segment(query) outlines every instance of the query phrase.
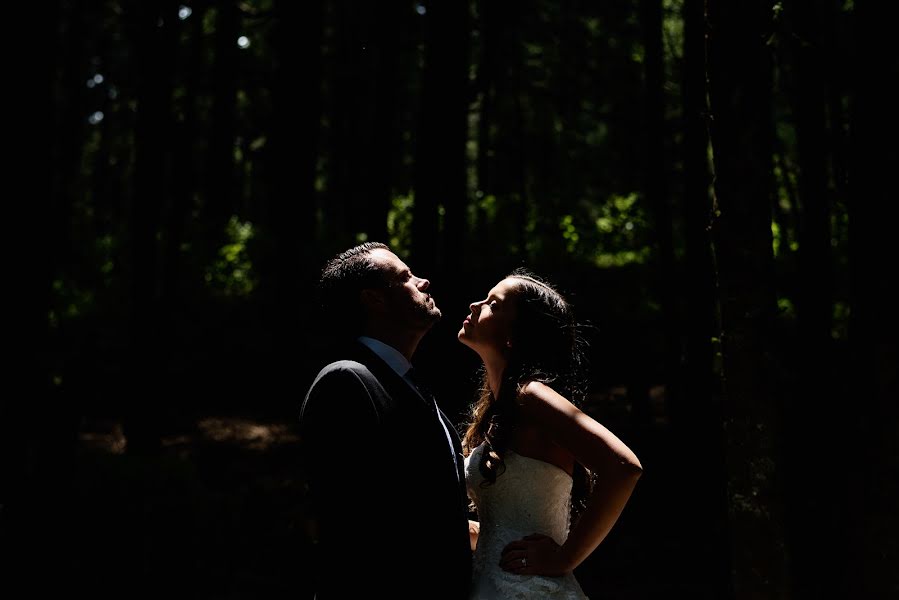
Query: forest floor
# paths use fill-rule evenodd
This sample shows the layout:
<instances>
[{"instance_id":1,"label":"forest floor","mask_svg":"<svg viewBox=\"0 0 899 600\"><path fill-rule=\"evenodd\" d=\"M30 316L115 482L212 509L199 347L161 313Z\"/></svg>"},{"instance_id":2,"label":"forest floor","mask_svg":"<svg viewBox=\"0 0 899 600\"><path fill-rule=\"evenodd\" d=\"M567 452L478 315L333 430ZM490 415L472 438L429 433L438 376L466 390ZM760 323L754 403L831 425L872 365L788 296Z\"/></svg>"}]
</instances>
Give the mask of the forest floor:
<instances>
[{"instance_id":1,"label":"forest floor","mask_svg":"<svg viewBox=\"0 0 899 600\"><path fill-rule=\"evenodd\" d=\"M96 591L135 588L169 594L175 590L190 596L226 599L263 598L310 598L310 550L303 475L299 459L300 441L293 424L243 416L211 416L199 419L193 428L162 439L162 451L150 457L127 453L121 423L114 419L84 419L81 425L68 505L69 535L78 540L73 559L81 584ZM666 598L678 592L694 598L713 598L711 573L701 573L694 582L687 574L691 556L704 555L703 542L683 535L678 516L677 482L658 476L677 473L674 459L666 449L666 427L661 423L640 435L639 456L653 477L644 477L611 534L576 573L589 596L604 599ZM621 418L610 417L623 440L636 437Z\"/></svg>"}]
</instances>

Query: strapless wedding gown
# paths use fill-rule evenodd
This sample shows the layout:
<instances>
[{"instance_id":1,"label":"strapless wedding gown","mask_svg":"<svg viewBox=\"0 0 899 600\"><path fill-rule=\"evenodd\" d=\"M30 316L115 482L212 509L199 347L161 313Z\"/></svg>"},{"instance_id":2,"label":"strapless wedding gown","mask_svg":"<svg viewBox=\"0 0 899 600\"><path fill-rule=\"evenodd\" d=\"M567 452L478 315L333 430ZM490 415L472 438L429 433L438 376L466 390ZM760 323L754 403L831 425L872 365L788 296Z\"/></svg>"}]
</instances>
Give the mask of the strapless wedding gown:
<instances>
[{"instance_id":1,"label":"strapless wedding gown","mask_svg":"<svg viewBox=\"0 0 899 600\"><path fill-rule=\"evenodd\" d=\"M480 523L480 532L473 562L472 600L529 599L583 600L587 598L573 574L557 577L515 574L502 570L499 565L502 549L509 543L531 534L540 533L551 537L560 545L568 538L572 479L563 469L549 463L508 451L505 456L505 471L498 476L494 484L481 487L483 479L478 466L485 447L481 443L465 460L466 482L469 494L476 506Z\"/></svg>"}]
</instances>

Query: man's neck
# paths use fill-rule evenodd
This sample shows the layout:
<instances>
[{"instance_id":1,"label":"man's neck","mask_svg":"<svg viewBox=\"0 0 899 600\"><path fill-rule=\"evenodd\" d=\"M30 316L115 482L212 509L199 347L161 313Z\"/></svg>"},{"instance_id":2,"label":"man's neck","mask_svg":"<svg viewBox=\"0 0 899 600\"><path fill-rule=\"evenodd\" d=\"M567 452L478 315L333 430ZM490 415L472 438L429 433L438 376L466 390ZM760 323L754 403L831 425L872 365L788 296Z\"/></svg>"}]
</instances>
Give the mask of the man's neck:
<instances>
[{"instance_id":1,"label":"man's neck","mask_svg":"<svg viewBox=\"0 0 899 600\"><path fill-rule=\"evenodd\" d=\"M404 332L399 333L387 331L370 330L363 333L364 336L370 337L378 340L392 347L402 354L410 363L419 343L424 334L408 334Z\"/></svg>"}]
</instances>

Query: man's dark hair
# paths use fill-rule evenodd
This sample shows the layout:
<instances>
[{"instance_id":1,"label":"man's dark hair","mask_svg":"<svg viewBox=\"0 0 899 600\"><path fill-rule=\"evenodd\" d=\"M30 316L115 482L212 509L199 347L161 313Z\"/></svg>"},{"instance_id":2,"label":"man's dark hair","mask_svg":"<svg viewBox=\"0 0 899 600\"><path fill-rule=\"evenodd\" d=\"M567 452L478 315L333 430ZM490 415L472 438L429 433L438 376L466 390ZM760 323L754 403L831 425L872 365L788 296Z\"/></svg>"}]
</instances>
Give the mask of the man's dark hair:
<instances>
[{"instance_id":1,"label":"man's dark hair","mask_svg":"<svg viewBox=\"0 0 899 600\"><path fill-rule=\"evenodd\" d=\"M379 242L365 242L341 253L327 262L322 271L319 283L319 298L324 315L342 335L358 335L364 327L364 314L361 304L361 293L364 289L383 287L387 284L384 271L371 260L371 252L376 249L383 249L391 251L387 245Z\"/></svg>"}]
</instances>

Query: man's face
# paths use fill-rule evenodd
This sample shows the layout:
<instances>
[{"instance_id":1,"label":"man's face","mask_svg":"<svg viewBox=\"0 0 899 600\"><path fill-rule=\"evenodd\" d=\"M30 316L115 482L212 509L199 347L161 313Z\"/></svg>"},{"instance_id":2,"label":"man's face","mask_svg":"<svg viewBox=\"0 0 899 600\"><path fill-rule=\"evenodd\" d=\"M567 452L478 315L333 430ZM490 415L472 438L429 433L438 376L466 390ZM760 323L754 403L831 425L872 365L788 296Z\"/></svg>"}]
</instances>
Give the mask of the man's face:
<instances>
[{"instance_id":1,"label":"man's face","mask_svg":"<svg viewBox=\"0 0 899 600\"><path fill-rule=\"evenodd\" d=\"M384 290L378 290L384 302L375 307L376 313L375 318L381 318L396 323L397 325L426 330L440 319L442 314L431 295L426 292L430 284L428 280L414 275L406 264L390 251L379 248L371 251L371 257L384 271L388 286Z\"/></svg>"}]
</instances>

